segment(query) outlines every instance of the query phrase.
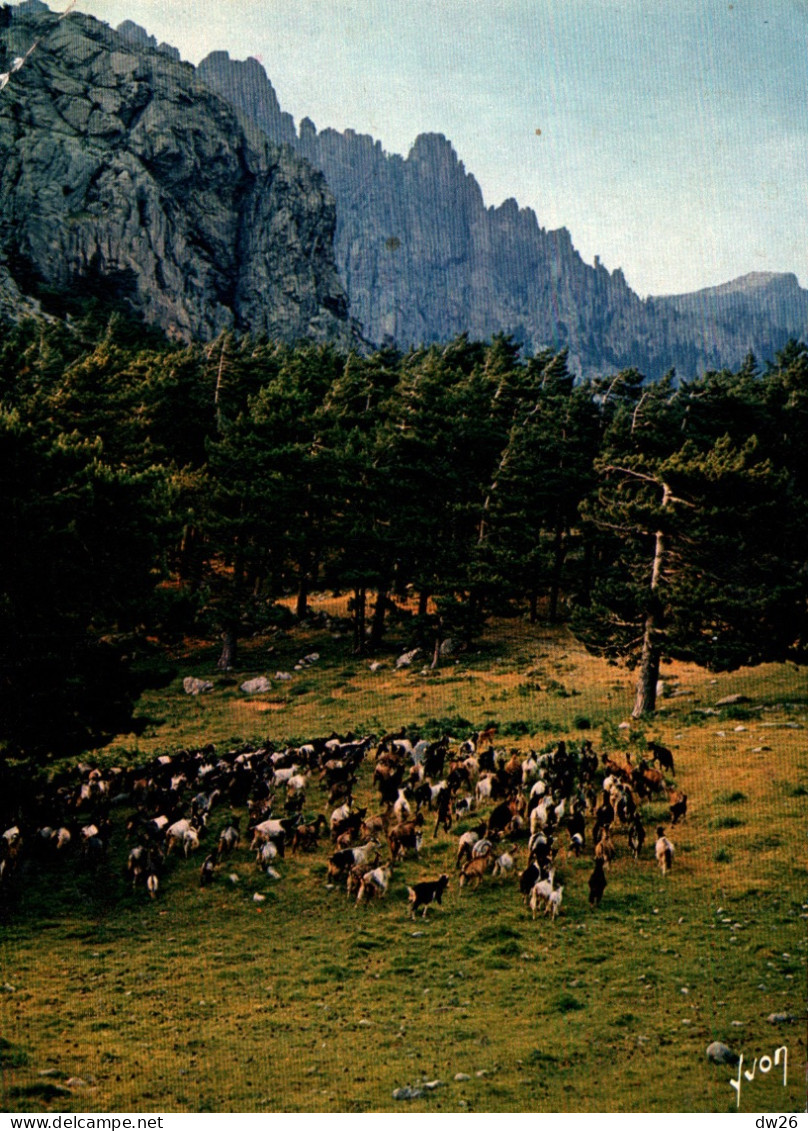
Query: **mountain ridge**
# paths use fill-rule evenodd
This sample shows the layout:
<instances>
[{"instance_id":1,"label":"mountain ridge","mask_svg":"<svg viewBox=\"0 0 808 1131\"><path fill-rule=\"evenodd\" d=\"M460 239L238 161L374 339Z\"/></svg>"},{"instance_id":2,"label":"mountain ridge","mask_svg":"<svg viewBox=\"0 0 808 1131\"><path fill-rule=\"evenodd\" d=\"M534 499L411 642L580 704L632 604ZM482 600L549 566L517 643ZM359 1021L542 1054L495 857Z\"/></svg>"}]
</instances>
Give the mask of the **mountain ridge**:
<instances>
[{"instance_id":1,"label":"mountain ridge","mask_svg":"<svg viewBox=\"0 0 808 1131\"><path fill-rule=\"evenodd\" d=\"M742 288L737 280L688 295L639 297L628 285L620 267L609 273L596 257L592 267L582 261L567 227L546 231L533 210L512 200L486 207L480 187L443 134L418 134L407 156L386 153L378 140L352 130L317 129L309 117L302 118L296 132L292 116L283 112L263 66L254 58L241 63L220 50L200 61L198 74L276 141L292 146L323 172L337 200L336 261L354 313L371 342L393 341L402 346L442 340L464 331L481 338L499 332L512 334L533 350L567 348L572 366L588 376L631 365L656 378L673 367L683 376L741 363L750 350L762 354L781 348L789 338L808 334L808 292L799 287L788 310L780 303L773 326L758 320L751 334L728 299Z\"/></svg>"},{"instance_id":2,"label":"mountain ridge","mask_svg":"<svg viewBox=\"0 0 808 1131\"><path fill-rule=\"evenodd\" d=\"M529 352L568 350L570 368L586 378L633 366L652 379L674 368L684 379L709 369L739 366L750 351L765 360L793 337L808 338L808 295L793 273L754 272L725 284L679 295L638 297L620 270L584 262L567 227L545 230L535 212L512 199L486 206L481 188L443 133L419 133L406 156L390 154L370 135L317 127L284 111L263 66L256 59L232 60L227 51L212 52L196 68L129 19L116 29L75 11L63 22L39 0L23 0L0 31L0 67L6 66L38 36L40 46L1 93L0 116L0 317L15 318L49 308L59 294L104 293L177 338L209 338L224 330L255 331L288 340L304 336L350 348L389 344L404 348L448 340L464 332L477 339L509 334Z\"/></svg>"}]
</instances>

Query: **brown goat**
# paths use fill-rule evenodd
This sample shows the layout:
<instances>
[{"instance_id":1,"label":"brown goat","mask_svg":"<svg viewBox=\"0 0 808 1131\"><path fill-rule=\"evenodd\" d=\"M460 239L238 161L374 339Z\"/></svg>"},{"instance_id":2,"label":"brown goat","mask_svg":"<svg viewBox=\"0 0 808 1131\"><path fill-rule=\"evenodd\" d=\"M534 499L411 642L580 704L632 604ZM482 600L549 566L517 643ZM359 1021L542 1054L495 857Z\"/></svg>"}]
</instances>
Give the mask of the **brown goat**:
<instances>
[{"instance_id":1,"label":"brown goat","mask_svg":"<svg viewBox=\"0 0 808 1131\"><path fill-rule=\"evenodd\" d=\"M407 849L412 849L418 858L421 838L421 831L424 821L423 815L419 813L416 817L411 820L403 822L389 828L387 834L388 845L393 863L401 859Z\"/></svg>"},{"instance_id":2,"label":"brown goat","mask_svg":"<svg viewBox=\"0 0 808 1131\"><path fill-rule=\"evenodd\" d=\"M473 857L463 865L459 879L459 887L462 888L466 883L473 882L475 889L479 886L483 877L488 869L490 861L491 853L487 852L485 855Z\"/></svg>"},{"instance_id":3,"label":"brown goat","mask_svg":"<svg viewBox=\"0 0 808 1131\"><path fill-rule=\"evenodd\" d=\"M610 864L615 856L615 845L608 830L604 830L598 842L595 847L594 855L596 860L601 860L606 864Z\"/></svg>"}]
</instances>

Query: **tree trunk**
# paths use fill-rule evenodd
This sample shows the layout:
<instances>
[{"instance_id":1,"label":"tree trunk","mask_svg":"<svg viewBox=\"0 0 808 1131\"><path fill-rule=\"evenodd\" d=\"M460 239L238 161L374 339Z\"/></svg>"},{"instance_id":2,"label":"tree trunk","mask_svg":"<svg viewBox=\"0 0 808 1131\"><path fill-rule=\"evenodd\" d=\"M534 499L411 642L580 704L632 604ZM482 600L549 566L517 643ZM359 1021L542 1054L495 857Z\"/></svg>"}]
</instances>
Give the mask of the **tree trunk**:
<instances>
[{"instance_id":1,"label":"tree trunk","mask_svg":"<svg viewBox=\"0 0 808 1131\"><path fill-rule=\"evenodd\" d=\"M595 546L592 540L586 539L583 545L583 557L581 573L581 583L580 587L581 591L578 600L580 604L589 605L591 601L592 580L594 571Z\"/></svg>"},{"instance_id":2,"label":"tree trunk","mask_svg":"<svg viewBox=\"0 0 808 1131\"><path fill-rule=\"evenodd\" d=\"M296 618L300 621L304 620L308 614L308 600L310 581L308 572L305 568L301 568L298 587L295 612Z\"/></svg>"},{"instance_id":3,"label":"tree trunk","mask_svg":"<svg viewBox=\"0 0 808 1131\"><path fill-rule=\"evenodd\" d=\"M531 587L529 599L529 623L532 625L536 625L538 618L538 605L539 595L538 586L535 584Z\"/></svg>"},{"instance_id":4,"label":"tree trunk","mask_svg":"<svg viewBox=\"0 0 808 1131\"><path fill-rule=\"evenodd\" d=\"M549 601L549 618L552 624L558 621L558 609L561 584L561 576L563 565L566 555L566 547L563 526L557 526L555 532L553 554L553 563Z\"/></svg>"},{"instance_id":5,"label":"tree trunk","mask_svg":"<svg viewBox=\"0 0 808 1131\"><path fill-rule=\"evenodd\" d=\"M655 612L650 612L646 618L643 639L643 646L632 717L639 718L655 711L657 683L659 676L661 654L659 645L656 640L657 620Z\"/></svg>"},{"instance_id":6,"label":"tree trunk","mask_svg":"<svg viewBox=\"0 0 808 1131\"><path fill-rule=\"evenodd\" d=\"M200 553L200 541L197 529L193 524L189 524L184 527L180 547L178 565L178 573L180 580L191 582L191 591L195 592L200 583L201 570Z\"/></svg>"},{"instance_id":7,"label":"tree trunk","mask_svg":"<svg viewBox=\"0 0 808 1131\"><path fill-rule=\"evenodd\" d=\"M378 590L371 623L371 628L369 640L371 649L380 646L384 634L385 622L385 617L388 606L388 595L387 590L384 586L380 586Z\"/></svg>"},{"instance_id":8,"label":"tree trunk","mask_svg":"<svg viewBox=\"0 0 808 1131\"><path fill-rule=\"evenodd\" d=\"M431 669L433 670L438 667L440 660L440 649L443 642L443 625L442 618L438 617L435 632L435 636Z\"/></svg>"},{"instance_id":9,"label":"tree trunk","mask_svg":"<svg viewBox=\"0 0 808 1131\"><path fill-rule=\"evenodd\" d=\"M426 616L428 612L428 605L429 595L427 591L422 589L419 593L417 611L417 616L422 618Z\"/></svg>"},{"instance_id":10,"label":"tree trunk","mask_svg":"<svg viewBox=\"0 0 808 1131\"><path fill-rule=\"evenodd\" d=\"M238 659L238 627L234 622L226 627L222 633L222 650L217 665L217 669L224 671L228 671L236 667Z\"/></svg>"},{"instance_id":11,"label":"tree trunk","mask_svg":"<svg viewBox=\"0 0 808 1131\"><path fill-rule=\"evenodd\" d=\"M648 608L644 625L642 653L634 707L632 713L633 719L655 712L657 682L659 677L661 650L658 633L662 627L663 613L659 596L660 580L665 551L665 536L663 530L656 530ZM671 502L671 494L667 485L662 483L663 489L662 509Z\"/></svg>"},{"instance_id":12,"label":"tree trunk","mask_svg":"<svg viewBox=\"0 0 808 1131\"><path fill-rule=\"evenodd\" d=\"M236 536L233 568L232 589L229 602L225 605L222 636L223 648L216 666L221 670L229 670L235 667L238 661L238 645L241 615L244 607L245 568L244 553L241 536Z\"/></svg>"},{"instance_id":13,"label":"tree trunk","mask_svg":"<svg viewBox=\"0 0 808 1131\"><path fill-rule=\"evenodd\" d=\"M362 587L354 590L353 604L354 608L354 655L359 656L365 654L366 644L365 630L366 624L366 589Z\"/></svg>"}]
</instances>

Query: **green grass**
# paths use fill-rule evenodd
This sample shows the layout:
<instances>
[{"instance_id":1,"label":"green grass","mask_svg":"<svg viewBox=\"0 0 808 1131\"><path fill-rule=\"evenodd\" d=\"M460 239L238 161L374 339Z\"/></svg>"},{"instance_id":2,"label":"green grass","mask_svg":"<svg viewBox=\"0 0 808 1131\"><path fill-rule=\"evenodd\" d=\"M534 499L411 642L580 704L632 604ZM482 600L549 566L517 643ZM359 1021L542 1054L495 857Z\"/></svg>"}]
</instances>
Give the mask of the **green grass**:
<instances>
[{"instance_id":1,"label":"green grass","mask_svg":"<svg viewBox=\"0 0 808 1131\"><path fill-rule=\"evenodd\" d=\"M558 921L532 920L512 878L459 892L454 876L455 837L426 833L421 862L407 859L396 869L387 900L358 909L325 885L325 848L281 861L279 884L259 872L245 847L227 862L211 889L198 888L199 859L170 861L158 901L151 903L126 882L121 810L108 867L89 876L77 862L32 868L13 893L3 930L0 1057L3 1107L11 1111L415 1111L734 1111L729 1070L707 1064L704 1051L712 1039L724 1040L750 1060L787 1043L791 1067L787 1089L770 1074L744 1086L742 1110L801 1111L804 1105L799 1066L805 1062L805 1021L775 1026L765 1020L772 1013L802 1014L806 950L805 870L798 854L805 830L806 731L780 728L806 712L775 705L798 702L800 675L771 665L754 672L718 677L681 665L671 667L695 698L665 700L649 734L675 751L677 786L689 794L688 819L671 828L664 799L643 806L650 839L639 862L630 857L622 830L601 908L588 907L589 854L561 861L565 901ZM211 741L229 749L246 740L299 740L332 731L394 730L404 722L428 737L448 731L458 738L494 719L504 747L550 749L559 737L580 744L576 718L593 720L595 748L617 752L644 748L646 728L630 721L631 676L584 654L567 635L510 621L494 626L479 652L429 675L393 670L394 645L381 672L348 657L348 646L314 630L277 639L269 667L255 662L266 641L245 656L245 672L291 670L298 657L316 649L324 658L296 676L303 695L280 683L257 702L238 692L241 675L217 682L213 650L178 658L178 676L167 688L145 694L138 711L154 720L149 733L124 735L96 757L109 765ZM739 690L771 708L739 734L710 716L689 727L688 711ZM407 915L406 884L445 871L453 878L442 907L413 923ZM661 821L677 847L673 873L663 879L653 860L652 829ZM541 664L580 695L517 690ZM193 700L180 691L183 674L214 675L215 691ZM393 1089L438 1078L442 1086L398 1105ZM366 764L358 798L377 809ZM327 810L323 795L314 787L306 810ZM207 844L230 815L215 809Z\"/></svg>"}]
</instances>

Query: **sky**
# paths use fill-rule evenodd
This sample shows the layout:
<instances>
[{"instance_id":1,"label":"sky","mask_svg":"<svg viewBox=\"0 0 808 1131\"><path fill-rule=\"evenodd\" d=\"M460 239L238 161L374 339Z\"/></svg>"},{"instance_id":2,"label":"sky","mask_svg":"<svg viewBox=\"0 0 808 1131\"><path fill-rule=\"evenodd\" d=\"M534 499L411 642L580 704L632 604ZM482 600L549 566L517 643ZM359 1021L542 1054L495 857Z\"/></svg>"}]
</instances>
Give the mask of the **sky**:
<instances>
[{"instance_id":1,"label":"sky","mask_svg":"<svg viewBox=\"0 0 808 1131\"><path fill-rule=\"evenodd\" d=\"M679 293L715 285L752 271L792 272L808 287L808 0L79 0L78 9L113 25L130 18L195 64L212 50L227 50L233 58L259 57L285 111L324 127L370 134L390 153L407 154L418 133L439 131L449 139L491 206L511 197L535 211L542 228L567 227L582 258L591 263L596 255L610 271L619 267L639 295ZM54 12L64 8L67 0L50 0Z\"/></svg>"}]
</instances>

